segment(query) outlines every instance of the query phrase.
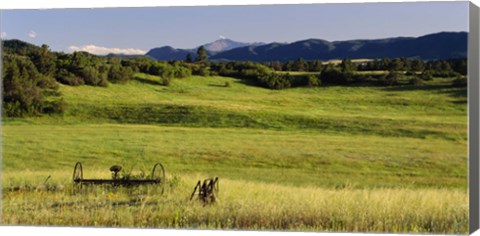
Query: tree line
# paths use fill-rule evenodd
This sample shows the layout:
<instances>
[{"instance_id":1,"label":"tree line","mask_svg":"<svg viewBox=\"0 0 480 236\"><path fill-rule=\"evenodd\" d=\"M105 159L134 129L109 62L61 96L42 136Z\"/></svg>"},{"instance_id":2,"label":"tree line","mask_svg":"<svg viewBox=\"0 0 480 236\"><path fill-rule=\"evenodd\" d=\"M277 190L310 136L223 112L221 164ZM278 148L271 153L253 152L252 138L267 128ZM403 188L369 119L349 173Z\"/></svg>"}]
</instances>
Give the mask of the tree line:
<instances>
[{"instance_id":1,"label":"tree line","mask_svg":"<svg viewBox=\"0 0 480 236\"><path fill-rule=\"evenodd\" d=\"M383 59L378 59L361 62L353 63L352 60L344 59L342 63L347 60L352 70L363 71L394 71L417 72L429 71L436 77L450 77L460 75L467 75L467 59L436 60L430 61L425 61L418 59L396 58L385 58ZM309 72L321 72L330 65L319 60L315 60L307 61L302 58L292 61L281 62L279 61L261 63L275 71L286 71Z\"/></svg>"},{"instance_id":2,"label":"tree line","mask_svg":"<svg viewBox=\"0 0 480 236\"><path fill-rule=\"evenodd\" d=\"M3 95L3 115L10 117L28 116L52 113L61 113L65 111L67 105L61 98L59 91L59 83L71 86L88 85L93 86L108 87L109 83L125 83L134 77L135 73L140 72L161 77L163 84L169 84L171 79L192 76L192 68L185 66L185 62L161 62L147 57L127 58L98 56L85 52L64 53L51 51L48 45L37 46L18 40L2 40L3 50L3 60L2 75L3 85L2 89Z\"/></svg>"},{"instance_id":3,"label":"tree line","mask_svg":"<svg viewBox=\"0 0 480 236\"><path fill-rule=\"evenodd\" d=\"M466 86L466 59L460 60L425 61L399 58L395 59L382 59L359 63L355 63L348 59L344 59L340 64L326 64L318 60L306 61L301 58L294 61L261 63L232 61L222 62L210 62L204 47L199 47L194 59L190 53L183 61L157 61L148 57L121 58L114 55L104 56L98 56L85 52L64 53L60 52L52 52L47 45L37 46L18 40L4 40L3 45L3 68L2 72L3 86L3 115L14 117L64 112L67 106L58 90L60 84L75 86L84 85L106 87L111 83L123 84L134 78L136 73L141 73L158 76L161 84L168 86L173 78L184 78L192 75L207 76L219 75L243 79L246 83L271 89L283 89L302 86L313 87L323 85L329 85L374 84L392 86L397 85L407 77L410 85L418 85L435 77L457 77L453 84L455 86ZM369 74L356 73L360 71L377 71L384 70L389 73ZM313 72L311 73L292 73L290 72Z\"/></svg>"}]
</instances>

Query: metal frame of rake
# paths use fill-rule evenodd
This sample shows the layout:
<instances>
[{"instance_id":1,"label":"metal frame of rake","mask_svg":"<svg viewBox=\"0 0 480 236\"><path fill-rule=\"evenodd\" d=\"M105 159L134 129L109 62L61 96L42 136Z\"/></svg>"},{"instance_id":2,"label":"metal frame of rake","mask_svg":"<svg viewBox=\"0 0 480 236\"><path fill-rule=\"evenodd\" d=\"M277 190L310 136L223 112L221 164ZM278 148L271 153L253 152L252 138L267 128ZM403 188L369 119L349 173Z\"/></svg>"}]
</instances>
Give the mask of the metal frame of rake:
<instances>
[{"instance_id":1,"label":"metal frame of rake","mask_svg":"<svg viewBox=\"0 0 480 236\"><path fill-rule=\"evenodd\" d=\"M197 193L198 197L202 202L203 200L204 204L209 203L214 203L216 200L216 196L215 194L219 192L219 182L218 177L214 177L216 178L205 179L202 184L201 180L198 181L191 195L190 200L192 200L195 195ZM198 194L197 192L197 188L198 190Z\"/></svg>"},{"instance_id":2,"label":"metal frame of rake","mask_svg":"<svg viewBox=\"0 0 480 236\"><path fill-rule=\"evenodd\" d=\"M148 184L153 184L160 185L161 193L165 192L164 191L166 180L165 173L165 169L161 163L156 163L153 168L151 174L150 178L146 179L128 179L118 178L118 173L121 169L121 167L116 165L111 167L110 169L113 173L112 179L83 179L83 168L81 163L77 162L74 168L73 177L73 183L83 185L101 185L124 186L134 186Z\"/></svg>"}]
</instances>

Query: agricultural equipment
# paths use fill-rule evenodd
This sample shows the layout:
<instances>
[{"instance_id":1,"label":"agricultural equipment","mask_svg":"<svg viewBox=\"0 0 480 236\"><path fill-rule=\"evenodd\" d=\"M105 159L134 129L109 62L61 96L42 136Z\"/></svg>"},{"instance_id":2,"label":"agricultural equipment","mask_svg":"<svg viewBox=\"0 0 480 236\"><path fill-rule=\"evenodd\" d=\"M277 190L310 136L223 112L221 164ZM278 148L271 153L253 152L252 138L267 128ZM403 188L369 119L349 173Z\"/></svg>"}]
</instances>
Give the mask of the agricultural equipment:
<instances>
[{"instance_id":1,"label":"agricultural equipment","mask_svg":"<svg viewBox=\"0 0 480 236\"><path fill-rule=\"evenodd\" d=\"M134 186L146 184L151 184L160 185L161 190L162 194L164 191L166 179L165 174L165 169L161 163L156 163L153 168L151 174L150 178L142 179L131 178L125 177L119 178L118 172L119 173L123 167L116 165L109 168L112 173L112 179L83 179L83 168L81 163L77 162L74 168L73 177L73 182L76 184L84 184L99 185L106 184L114 186Z\"/></svg>"},{"instance_id":2,"label":"agricultural equipment","mask_svg":"<svg viewBox=\"0 0 480 236\"><path fill-rule=\"evenodd\" d=\"M214 203L216 200L216 195L214 194L218 193L219 189L218 177L214 177L216 178L205 179L202 184L201 180L198 181L191 195L190 200L192 200L196 192L198 196L199 200L203 201L204 203L205 204L210 203ZM197 189L198 189L198 193L197 193Z\"/></svg>"}]
</instances>

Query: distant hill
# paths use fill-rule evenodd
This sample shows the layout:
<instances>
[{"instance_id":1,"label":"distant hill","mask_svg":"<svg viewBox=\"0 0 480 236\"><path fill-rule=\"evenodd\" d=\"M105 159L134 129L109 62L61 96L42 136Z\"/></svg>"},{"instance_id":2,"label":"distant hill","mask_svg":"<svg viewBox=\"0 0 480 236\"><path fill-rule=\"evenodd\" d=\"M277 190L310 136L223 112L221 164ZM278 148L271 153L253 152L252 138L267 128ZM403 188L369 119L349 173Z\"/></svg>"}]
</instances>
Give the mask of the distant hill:
<instances>
[{"instance_id":1,"label":"distant hill","mask_svg":"<svg viewBox=\"0 0 480 236\"><path fill-rule=\"evenodd\" d=\"M151 49L152 50L148 51L146 55L154 58L158 60L184 60L189 53L193 56L196 54L195 50L191 49L176 49L169 46L163 46L163 47Z\"/></svg>"},{"instance_id":2,"label":"distant hill","mask_svg":"<svg viewBox=\"0 0 480 236\"><path fill-rule=\"evenodd\" d=\"M294 60L301 58L308 60L327 60L348 58L353 59L368 58L372 59L377 58L395 58L399 57L424 59L425 60L459 58L467 58L467 43L468 33L464 32L441 32L418 37L401 37L370 40L359 40L337 41L330 42L322 39L309 39L289 43L250 44L244 47L245 43L239 43L228 39L218 40L205 46L209 54L210 60L260 61L283 61ZM174 49L168 46L163 47L150 50L147 55L159 60L183 60L189 52L195 56L195 50L191 49Z\"/></svg>"},{"instance_id":3,"label":"distant hill","mask_svg":"<svg viewBox=\"0 0 480 236\"><path fill-rule=\"evenodd\" d=\"M265 43L246 43L234 41L230 39L224 38L222 38L212 42L204 45L205 49L208 51L215 53L226 51L237 48L242 47L254 45L255 46L263 45Z\"/></svg>"},{"instance_id":4,"label":"distant hill","mask_svg":"<svg viewBox=\"0 0 480 236\"><path fill-rule=\"evenodd\" d=\"M193 49L176 49L170 46L165 46L157 48L152 49L145 54L158 60L184 60L189 53L191 54L192 58L195 58L197 50L199 46ZM211 57L219 53L241 47L249 46L254 45L252 46L257 46L264 45L264 43L247 43L239 42L226 38L222 38L210 43L208 43L203 45L207 51L208 56Z\"/></svg>"}]
</instances>

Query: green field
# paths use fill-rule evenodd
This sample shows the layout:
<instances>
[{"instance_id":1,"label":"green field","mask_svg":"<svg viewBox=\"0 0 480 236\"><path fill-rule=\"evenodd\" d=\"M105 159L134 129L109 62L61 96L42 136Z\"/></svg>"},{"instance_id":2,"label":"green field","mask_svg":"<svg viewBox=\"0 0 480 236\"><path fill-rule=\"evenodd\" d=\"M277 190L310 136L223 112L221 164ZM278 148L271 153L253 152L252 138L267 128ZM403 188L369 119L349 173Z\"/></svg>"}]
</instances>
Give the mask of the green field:
<instances>
[{"instance_id":1,"label":"green field","mask_svg":"<svg viewBox=\"0 0 480 236\"><path fill-rule=\"evenodd\" d=\"M313 88L296 88L278 91L249 86L237 79L222 77L193 77L173 80L169 87L160 85L157 77L140 74L125 85L111 84L106 88L87 86L61 86L60 91L68 106L66 114L28 118L3 119L2 133L3 145L2 175L3 193L2 224L129 226L138 227L328 231L468 233L467 155L467 103L466 88L450 87L452 79L435 79L420 86L377 87L373 86L325 86ZM150 188L128 189L88 188L77 192L72 185L72 172L76 161L82 162L86 178L110 178L109 166L118 164L135 173L149 172L156 162L162 162L167 172L167 191L162 195ZM217 204L206 206L187 199L198 180L217 176L221 179ZM48 176L52 176L46 183L66 187L55 191L30 190L30 186L40 186ZM32 217L32 211L39 212Z\"/></svg>"}]
</instances>

